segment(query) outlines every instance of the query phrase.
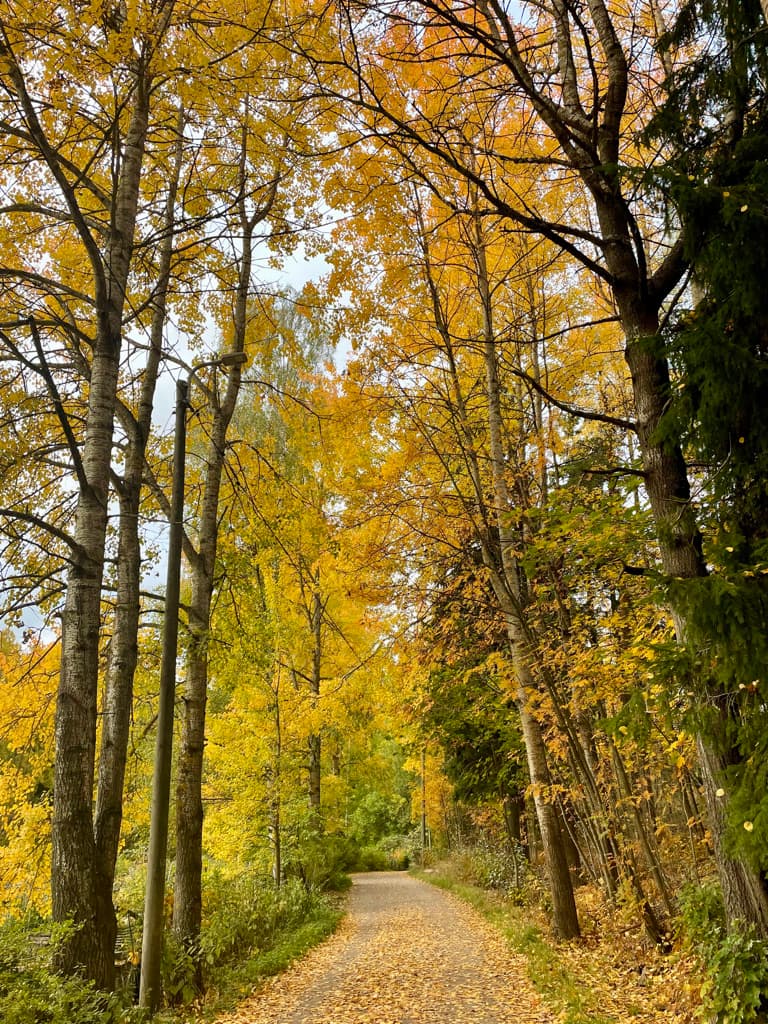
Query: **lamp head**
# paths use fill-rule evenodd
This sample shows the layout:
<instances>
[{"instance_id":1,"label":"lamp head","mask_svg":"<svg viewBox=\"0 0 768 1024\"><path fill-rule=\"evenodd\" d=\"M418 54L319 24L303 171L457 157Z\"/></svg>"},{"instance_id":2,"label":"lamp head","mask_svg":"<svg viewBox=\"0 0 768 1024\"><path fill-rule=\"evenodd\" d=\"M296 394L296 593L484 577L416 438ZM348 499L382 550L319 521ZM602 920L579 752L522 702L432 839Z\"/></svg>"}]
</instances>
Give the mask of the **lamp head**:
<instances>
[{"instance_id":1,"label":"lamp head","mask_svg":"<svg viewBox=\"0 0 768 1024\"><path fill-rule=\"evenodd\" d=\"M242 366L248 361L248 357L246 353L242 351L232 352L224 353L215 361L217 365L225 367Z\"/></svg>"}]
</instances>

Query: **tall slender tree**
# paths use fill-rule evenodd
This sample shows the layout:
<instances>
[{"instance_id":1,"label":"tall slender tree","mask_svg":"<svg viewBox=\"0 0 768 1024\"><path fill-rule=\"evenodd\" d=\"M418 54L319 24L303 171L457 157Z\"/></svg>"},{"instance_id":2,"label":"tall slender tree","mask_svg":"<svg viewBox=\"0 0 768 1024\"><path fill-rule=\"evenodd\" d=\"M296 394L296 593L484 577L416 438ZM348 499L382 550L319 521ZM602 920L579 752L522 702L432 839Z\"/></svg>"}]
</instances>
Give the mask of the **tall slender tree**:
<instances>
[{"instance_id":1,"label":"tall slender tree","mask_svg":"<svg viewBox=\"0 0 768 1024\"><path fill-rule=\"evenodd\" d=\"M665 304L674 303L689 265L673 205L665 203L663 191L636 185L652 181L652 172L679 140L668 136L663 150L638 146L638 133L664 98L663 83L675 61L687 59L671 49L658 56L660 18L647 18L630 2L613 7L599 0L580 5L558 0L549 5L534 3L512 8L495 0L470 0L457 4L434 0L379 4L374 1L340 5L333 27L315 31L315 41L300 37L319 95L337 103L365 145L397 149L413 174L462 214L468 212L467 190L449 183L470 183L474 203L502 218L512 232L523 231L552 242L611 297L625 335L625 355L634 397L634 429L638 439L646 495L655 520L663 571L671 578L700 579L708 574L680 440L661 429L671 394L670 370L660 330ZM730 860L721 841L722 816L712 815L721 877L730 919L746 919L768 934L768 906L762 878L744 858ZM495 117L483 119L482 158L467 143L473 97L493 98ZM711 806L723 780L702 733L701 765ZM552 212L546 204L555 191L579 199ZM680 641L687 637L682 605L671 601ZM529 179L534 167L541 183L538 195L520 187L521 175Z\"/></svg>"},{"instance_id":2,"label":"tall slender tree","mask_svg":"<svg viewBox=\"0 0 768 1024\"><path fill-rule=\"evenodd\" d=\"M38 207L44 217L69 226L71 244L88 269L79 275L81 312L87 311L88 392L82 437L78 439L59 407L77 485L61 636L61 674L57 697L52 870L53 909L56 920L73 920L77 928L61 949L61 965L69 970L79 967L105 988L113 981L115 920L110 889L102 884L101 857L95 843L92 803L96 737L102 595L114 421L121 357L125 303L134 256L141 180L148 137L155 74L174 9L172 1L146 11L146 23L140 30L123 33L124 20L119 12L112 23L84 16L78 5L64 5L41 13L42 34L5 17L0 35L7 132L28 148L30 162L44 182L44 197ZM98 123L92 123L90 88L104 98ZM85 340L76 327L64 327L77 347ZM12 267L8 273L22 284L25 271ZM80 132L85 120L92 125L86 144ZM86 66L94 78L87 85L80 76ZM73 53L80 62L76 72L69 59ZM71 103L74 116L61 116ZM35 341L37 326L29 324Z\"/></svg>"}]
</instances>

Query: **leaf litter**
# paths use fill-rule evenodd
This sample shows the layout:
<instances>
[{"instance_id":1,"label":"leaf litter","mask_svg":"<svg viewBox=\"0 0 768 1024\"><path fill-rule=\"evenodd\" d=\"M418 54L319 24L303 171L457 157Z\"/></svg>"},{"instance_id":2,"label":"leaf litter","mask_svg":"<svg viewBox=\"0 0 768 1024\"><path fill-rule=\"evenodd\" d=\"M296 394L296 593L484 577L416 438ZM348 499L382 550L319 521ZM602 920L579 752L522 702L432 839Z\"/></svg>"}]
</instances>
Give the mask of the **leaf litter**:
<instances>
[{"instance_id":1,"label":"leaf litter","mask_svg":"<svg viewBox=\"0 0 768 1024\"><path fill-rule=\"evenodd\" d=\"M272 979L230 1015L219 1019L217 1024L439 1024L467 1022L474 1024L555 1024L556 1018L544 1005L526 975L526 960L510 950L499 933L471 908L453 896L406 875L395 873L375 873L356 878L350 900L350 912L337 933L282 975Z\"/></svg>"}]
</instances>

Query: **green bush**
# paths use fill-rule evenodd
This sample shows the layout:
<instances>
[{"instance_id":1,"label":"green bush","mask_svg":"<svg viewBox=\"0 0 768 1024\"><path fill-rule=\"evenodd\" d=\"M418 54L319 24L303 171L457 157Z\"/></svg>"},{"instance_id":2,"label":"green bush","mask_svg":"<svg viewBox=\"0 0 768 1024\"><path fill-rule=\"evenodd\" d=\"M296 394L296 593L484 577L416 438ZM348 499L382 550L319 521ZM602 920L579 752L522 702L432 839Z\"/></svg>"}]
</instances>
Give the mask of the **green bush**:
<instances>
[{"instance_id":1,"label":"green bush","mask_svg":"<svg viewBox=\"0 0 768 1024\"><path fill-rule=\"evenodd\" d=\"M527 867L527 863L521 851L497 846L483 840L471 845L465 845L451 857L459 879L482 888L512 893L520 888L523 884Z\"/></svg>"},{"instance_id":2,"label":"green bush","mask_svg":"<svg viewBox=\"0 0 768 1024\"><path fill-rule=\"evenodd\" d=\"M206 964L215 965L243 955L270 949L281 934L297 927L310 917L324 899L317 890L305 885L298 879L288 879L278 890L271 879L247 874L228 879L214 873L207 881L204 920L201 941L201 953Z\"/></svg>"},{"instance_id":3,"label":"green bush","mask_svg":"<svg viewBox=\"0 0 768 1024\"><path fill-rule=\"evenodd\" d=\"M681 897L681 928L684 940L695 953L705 977L701 991L703 1016L722 1024L755 1024L765 1020L768 1009L768 942L756 937L752 926L726 928L722 901L717 886L686 887Z\"/></svg>"},{"instance_id":4,"label":"green bush","mask_svg":"<svg viewBox=\"0 0 768 1024\"><path fill-rule=\"evenodd\" d=\"M684 887L680 896L680 919L683 938L695 948L707 943L717 941L716 937L725 929L725 911L719 887L714 882L701 885L689 885Z\"/></svg>"},{"instance_id":5,"label":"green bush","mask_svg":"<svg viewBox=\"0 0 768 1024\"><path fill-rule=\"evenodd\" d=\"M65 977L55 971L53 964L57 948L68 929L42 922L32 927L26 921L9 921L0 927L0 1019L5 1024L114 1024L128 1024L145 1020L145 1013L127 1005L125 994L98 992L92 984L76 977Z\"/></svg>"},{"instance_id":6,"label":"green bush","mask_svg":"<svg viewBox=\"0 0 768 1024\"><path fill-rule=\"evenodd\" d=\"M164 1003L169 1006L178 1006L191 1003L199 994L199 984L201 956L199 947L184 945L170 929L166 928L164 932L161 959L161 980Z\"/></svg>"},{"instance_id":7,"label":"green bush","mask_svg":"<svg viewBox=\"0 0 768 1024\"><path fill-rule=\"evenodd\" d=\"M345 836L327 833L318 828L309 826L301 832L301 838L285 856L285 872L289 879L300 879L307 889L315 889L335 891L343 891L349 887L348 871L354 869L357 853L355 844Z\"/></svg>"},{"instance_id":8,"label":"green bush","mask_svg":"<svg viewBox=\"0 0 768 1024\"><path fill-rule=\"evenodd\" d=\"M751 1024L758 1021L765 1021L768 1008L768 943L755 937L753 928L739 932L733 931L724 935L705 965L705 980L701 991L704 1008L719 1024Z\"/></svg>"},{"instance_id":9,"label":"green bush","mask_svg":"<svg viewBox=\"0 0 768 1024\"><path fill-rule=\"evenodd\" d=\"M407 870L410 860L408 853L403 848L387 849L381 845L365 846L357 852L355 860L350 870L363 872L370 871L380 871Z\"/></svg>"}]
</instances>

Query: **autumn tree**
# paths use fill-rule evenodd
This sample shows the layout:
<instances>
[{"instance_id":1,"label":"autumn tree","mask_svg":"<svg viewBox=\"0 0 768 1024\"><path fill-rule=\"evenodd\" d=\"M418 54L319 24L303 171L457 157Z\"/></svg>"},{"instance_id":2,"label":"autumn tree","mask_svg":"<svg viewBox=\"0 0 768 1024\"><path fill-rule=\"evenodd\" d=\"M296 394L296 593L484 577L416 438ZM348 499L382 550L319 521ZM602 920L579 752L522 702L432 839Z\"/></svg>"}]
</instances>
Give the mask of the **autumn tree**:
<instances>
[{"instance_id":1,"label":"autumn tree","mask_svg":"<svg viewBox=\"0 0 768 1024\"><path fill-rule=\"evenodd\" d=\"M225 144L237 112L257 90L262 128L279 120L265 62L257 79L237 58L263 27L259 12L242 23L221 11L216 33L205 39L196 29L196 12L173 3L83 17L78 5L35 12L17 11L3 23L3 172L8 201L3 208L8 240L3 265L4 344L12 369L6 374L38 425L24 448L35 452L35 469L21 458L7 459L6 482L22 484L14 499L4 501L15 608L39 597L54 612L57 598L66 588L58 710L53 875L55 917L73 919L79 927L61 960L67 970L78 965L107 988L113 972L114 918L111 893L119 837L123 779L140 611L141 548L139 507L156 380L163 359L184 361L213 308L219 314L232 295L250 287L230 272L228 246L234 232L252 232L265 214L262 202L282 172L278 165L287 136L283 126L274 129L276 159L253 185L239 127L232 148ZM102 706L104 714L95 819L92 809L100 658L109 632L109 652ZM113 553L108 525L113 496L120 507L119 537ZM243 346L243 299L238 297L228 318ZM171 306L181 351L168 338ZM222 83L235 80L242 85L233 96ZM230 417L234 392L218 412ZM46 495L47 506L36 505L31 490ZM293 119L293 142L300 148L298 120ZM104 575L106 552L115 569ZM225 299L210 302L219 285Z\"/></svg>"},{"instance_id":2,"label":"autumn tree","mask_svg":"<svg viewBox=\"0 0 768 1024\"><path fill-rule=\"evenodd\" d=\"M37 12L32 22L20 12L3 20L0 52L2 56L7 160L12 145L23 147L25 181L35 189L31 211L53 238L60 236L62 259L51 273L29 273L13 252L5 271L11 301L28 294L28 309L15 312L18 334L32 347L58 417L77 485L71 536L66 542L69 563L61 640L61 676L57 700L52 873L54 918L71 919L79 926L62 952L62 967L80 966L100 984L109 987L113 975L114 916L109 889L102 884L100 852L96 849L91 806L95 755L101 607L114 419L121 359L125 302L133 260L142 170L148 138L155 76L174 11L173 3L145 9L139 22L129 25L119 13L112 19L91 18L73 5ZM81 426L74 427L62 407L43 346L58 336L68 346L87 350L88 390ZM31 209L24 195L4 213L13 220Z\"/></svg>"},{"instance_id":3,"label":"autumn tree","mask_svg":"<svg viewBox=\"0 0 768 1024\"><path fill-rule=\"evenodd\" d=\"M8 915L36 912L43 914L50 908L50 826L53 774L53 732L54 700L58 671L58 647L56 641L46 643L34 638L20 644L8 631L0 636L0 717L3 723L0 739L0 841L3 851L1 874L4 912Z\"/></svg>"},{"instance_id":4,"label":"autumn tree","mask_svg":"<svg viewBox=\"0 0 768 1024\"><path fill-rule=\"evenodd\" d=\"M380 731L392 702L383 694L387 672L386 651L377 644L378 617L357 592L354 534L347 536L340 515L336 452L348 441L333 418L334 390L326 364L329 351L321 320L313 322L305 303L290 295L261 309L275 333L254 353L247 377L254 390L251 402L241 404L235 419L246 443L237 449L237 471L227 487L232 506L221 554L225 577L214 621L217 635L227 641L215 656L215 697L223 706L212 728L213 749L205 785L216 821L229 821L244 801L257 809L237 831L252 856L263 858L267 845L271 849L273 878L280 884L286 871L302 872L308 882L322 873L324 855L333 867L335 838L345 830L354 783L376 755L371 734ZM228 740L233 730L250 738L244 749ZM207 831L209 849L221 850L223 841Z\"/></svg>"},{"instance_id":5,"label":"autumn tree","mask_svg":"<svg viewBox=\"0 0 768 1024\"><path fill-rule=\"evenodd\" d=\"M332 54L302 39L318 93L345 113L345 134L397 151L416 176L462 215L475 208L501 218L511 232L525 232L554 243L598 289L607 291L621 323L634 399L633 421L641 456L644 489L655 520L662 566L669 578L701 579L708 574L680 439L660 429L671 393L669 365L659 325L683 284L688 262L674 206L650 184L655 169L680 140L666 135L662 148L641 146L638 134L664 99L663 82L671 70L690 59L683 49L655 49L664 27L659 4L647 9L627 2L612 10L600 0L578 7L567 2L526 4L512 10L496 2L446 4L438 0L419 0L410 4L347 3L334 12ZM730 918L749 920L764 933L768 919L763 881L744 859L729 860L720 841L715 843ZM718 762L703 732L700 754L713 825L719 837L722 821L716 795L723 781ZM468 146L468 101L480 95L491 102L495 117L484 119L477 144ZM546 187L533 194L519 187L521 173L527 180L533 167ZM546 204L554 194L579 196L552 214ZM672 601L680 640L686 638L684 608ZM457 193L446 187L446 179L469 184ZM329 46L331 28L315 35ZM433 173L438 162L446 177Z\"/></svg>"}]
</instances>

